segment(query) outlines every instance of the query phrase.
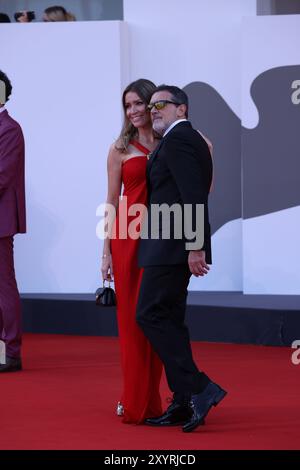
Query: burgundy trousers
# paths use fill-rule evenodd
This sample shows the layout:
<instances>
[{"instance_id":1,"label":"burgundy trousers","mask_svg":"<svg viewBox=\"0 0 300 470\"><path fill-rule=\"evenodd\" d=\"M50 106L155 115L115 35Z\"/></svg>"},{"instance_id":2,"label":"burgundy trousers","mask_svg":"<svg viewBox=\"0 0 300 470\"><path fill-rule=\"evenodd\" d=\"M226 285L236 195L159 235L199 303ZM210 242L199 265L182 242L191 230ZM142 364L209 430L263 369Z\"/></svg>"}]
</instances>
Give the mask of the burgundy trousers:
<instances>
[{"instance_id":1,"label":"burgundy trousers","mask_svg":"<svg viewBox=\"0 0 300 470\"><path fill-rule=\"evenodd\" d=\"M21 353L21 302L15 277L14 262L14 247L13 236L2 238L0 238L0 339L6 343L6 355L12 358L19 358Z\"/></svg>"}]
</instances>

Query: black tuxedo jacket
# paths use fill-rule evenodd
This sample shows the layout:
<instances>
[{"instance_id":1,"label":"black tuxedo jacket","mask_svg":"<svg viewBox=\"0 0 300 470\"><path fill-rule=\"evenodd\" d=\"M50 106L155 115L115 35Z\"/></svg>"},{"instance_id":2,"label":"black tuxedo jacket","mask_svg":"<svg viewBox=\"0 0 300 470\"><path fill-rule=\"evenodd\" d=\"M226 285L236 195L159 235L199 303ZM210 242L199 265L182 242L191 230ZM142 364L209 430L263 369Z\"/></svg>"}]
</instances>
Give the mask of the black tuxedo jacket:
<instances>
[{"instance_id":1,"label":"black tuxedo jacket","mask_svg":"<svg viewBox=\"0 0 300 470\"><path fill-rule=\"evenodd\" d=\"M180 204L183 213L185 204L189 205L192 217L192 229L196 229L196 204L204 204L204 244L197 248L206 250L206 263L211 263L211 250L210 229L208 211L208 198L212 177L212 159L207 144L198 131L194 130L188 121L184 121L175 125L161 141L149 160L147 165L148 211L144 221L139 248L139 267L183 264L187 263L189 250L185 243L193 241L185 238L184 217L179 222L182 226L182 235L180 239L176 239L174 218L171 218L170 231L170 239L163 239L163 225L160 218L158 226L152 221L159 219L153 216L153 210L157 215L157 206L164 204L171 207L174 203ZM177 228L179 218L177 218Z\"/></svg>"}]
</instances>

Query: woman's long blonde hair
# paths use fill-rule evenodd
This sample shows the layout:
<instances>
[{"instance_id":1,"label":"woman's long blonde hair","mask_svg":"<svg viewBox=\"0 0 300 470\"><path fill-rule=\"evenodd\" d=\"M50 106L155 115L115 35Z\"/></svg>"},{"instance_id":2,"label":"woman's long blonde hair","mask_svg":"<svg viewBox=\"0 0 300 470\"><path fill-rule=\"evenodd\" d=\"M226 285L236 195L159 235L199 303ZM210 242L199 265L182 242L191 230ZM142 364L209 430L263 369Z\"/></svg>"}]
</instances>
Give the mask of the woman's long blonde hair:
<instances>
[{"instance_id":1,"label":"woman's long blonde hair","mask_svg":"<svg viewBox=\"0 0 300 470\"><path fill-rule=\"evenodd\" d=\"M60 6L51 6L53 7L48 7L44 12L44 21L54 22L61 21L76 21L76 17L71 13L66 11L64 7Z\"/></svg>"},{"instance_id":2,"label":"woman's long blonde hair","mask_svg":"<svg viewBox=\"0 0 300 470\"><path fill-rule=\"evenodd\" d=\"M123 93L122 97L122 101L124 113L124 120L122 129L120 134L117 140L115 145L117 149L122 152L126 152L130 141L132 139L137 135L137 129L133 125L128 118L126 114L126 105L125 100L127 92L135 92L147 107L149 103L151 98L156 89L156 85L151 81L146 79L138 79L127 86Z\"/></svg>"}]
</instances>

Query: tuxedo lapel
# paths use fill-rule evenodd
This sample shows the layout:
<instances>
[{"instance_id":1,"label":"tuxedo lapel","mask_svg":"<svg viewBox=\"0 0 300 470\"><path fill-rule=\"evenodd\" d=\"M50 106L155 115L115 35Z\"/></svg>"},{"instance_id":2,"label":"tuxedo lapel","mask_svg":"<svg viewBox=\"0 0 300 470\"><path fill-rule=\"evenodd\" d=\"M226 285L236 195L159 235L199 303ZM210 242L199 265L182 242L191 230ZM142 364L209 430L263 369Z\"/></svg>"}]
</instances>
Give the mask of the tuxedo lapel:
<instances>
[{"instance_id":1,"label":"tuxedo lapel","mask_svg":"<svg viewBox=\"0 0 300 470\"><path fill-rule=\"evenodd\" d=\"M148 178L150 176L150 172L154 161L157 156L158 153L162 145L163 141L163 139L161 139L161 140L156 148L151 155L148 161L147 166L147 174Z\"/></svg>"}]
</instances>

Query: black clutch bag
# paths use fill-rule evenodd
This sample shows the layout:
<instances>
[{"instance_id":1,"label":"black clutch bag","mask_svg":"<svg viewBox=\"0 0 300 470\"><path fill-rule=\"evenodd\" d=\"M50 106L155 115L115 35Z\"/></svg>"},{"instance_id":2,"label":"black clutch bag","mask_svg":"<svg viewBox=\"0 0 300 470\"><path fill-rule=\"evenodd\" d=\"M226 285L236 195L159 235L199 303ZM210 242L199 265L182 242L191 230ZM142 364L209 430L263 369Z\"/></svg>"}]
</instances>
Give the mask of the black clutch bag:
<instances>
[{"instance_id":1,"label":"black clutch bag","mask_svg":"<svg viewBox=\"0 0 300 470\"><path fill-rule=\"evenodd\" d=\"M96 305L103 306L112 306L116 305L116 297L114 289L110 286L110 282L112 281L108 281L108 287L105 287L105 281L103 281L103 287L97 289L95 294L96 296Z\"/></svg>"}]
</instances>

